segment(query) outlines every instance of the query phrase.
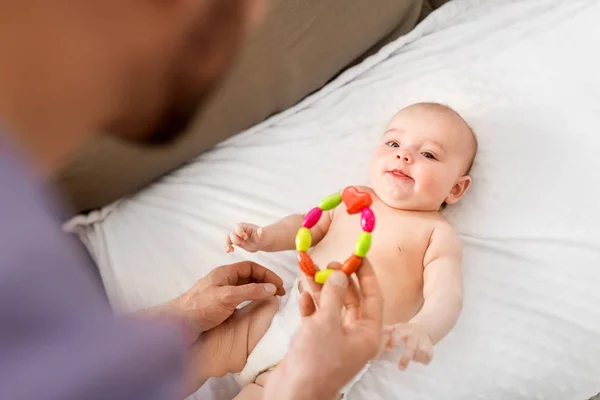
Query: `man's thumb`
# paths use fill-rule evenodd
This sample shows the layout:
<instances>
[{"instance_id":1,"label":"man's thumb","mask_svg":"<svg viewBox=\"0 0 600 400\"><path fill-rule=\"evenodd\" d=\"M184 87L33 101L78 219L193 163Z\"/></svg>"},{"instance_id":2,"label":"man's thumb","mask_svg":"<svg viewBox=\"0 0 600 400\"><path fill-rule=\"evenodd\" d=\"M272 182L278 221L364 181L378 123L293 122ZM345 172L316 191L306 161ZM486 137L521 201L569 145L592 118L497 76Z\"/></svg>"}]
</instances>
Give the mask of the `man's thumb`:
<instances>
[{"instance_id":1,"label":"man's thumb","mask_svg":"<svg viewBox=\"0 0 600 400\"><path fill-rule=\"evenodd\" d=\"M348 287L348 278L342 271L333 271L325 283L321 292L319 304L320 309L331 317L341 319L341 313L343 305L343 301Z\"/></svg>"}]
</instances>

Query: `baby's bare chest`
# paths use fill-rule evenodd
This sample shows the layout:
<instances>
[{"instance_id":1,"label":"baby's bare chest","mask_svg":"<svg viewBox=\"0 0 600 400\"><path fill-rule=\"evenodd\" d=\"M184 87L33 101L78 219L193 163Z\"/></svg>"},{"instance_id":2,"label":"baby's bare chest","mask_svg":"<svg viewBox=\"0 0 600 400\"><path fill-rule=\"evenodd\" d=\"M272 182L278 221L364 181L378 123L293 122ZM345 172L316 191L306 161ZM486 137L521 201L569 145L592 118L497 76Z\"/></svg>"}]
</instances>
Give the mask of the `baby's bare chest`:
<instances>
[{"instance_id":1,"label":"baby's bare chest","mask_svg":"<svg viewBox=\"0 0 600 400\"><path fill-rule=\"evenodd\" d=\"M377 219L376 227L372 234L372 244L368 257L377 275L384 297L384 319L388 324L407 320L415 314L422 302L423 274L423 260L434 226L430 220L421 218L409 212L387 212L374 208ZM340 209L333 220L328 232L320 243L314 247L311 253L313 259L321 269L330 262L335 261L342 263L353 254L356 240L361 232L360 215L348 215Z\"/></svg>"}]
</instances>

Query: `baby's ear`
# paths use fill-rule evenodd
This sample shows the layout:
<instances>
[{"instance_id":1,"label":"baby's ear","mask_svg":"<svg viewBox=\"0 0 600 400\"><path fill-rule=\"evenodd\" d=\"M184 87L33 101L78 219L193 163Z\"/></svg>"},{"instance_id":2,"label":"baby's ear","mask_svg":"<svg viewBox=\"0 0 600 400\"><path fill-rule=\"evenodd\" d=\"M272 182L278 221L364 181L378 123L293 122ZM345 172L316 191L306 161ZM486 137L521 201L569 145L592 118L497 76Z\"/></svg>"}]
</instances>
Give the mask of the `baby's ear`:
<instances>
[{"instance_id":1,"label":"baby's ear","mask_svg":"<svg viewBox=\"0 0 600 400\"><path fill-rule=\"evenodd\" d=\"M454 204L458 202L462 198L469 188L472 180L470 176L466 175L459 178L457 182L455 183L445 201L448 204Z\"/></svg>"}]
</instances>

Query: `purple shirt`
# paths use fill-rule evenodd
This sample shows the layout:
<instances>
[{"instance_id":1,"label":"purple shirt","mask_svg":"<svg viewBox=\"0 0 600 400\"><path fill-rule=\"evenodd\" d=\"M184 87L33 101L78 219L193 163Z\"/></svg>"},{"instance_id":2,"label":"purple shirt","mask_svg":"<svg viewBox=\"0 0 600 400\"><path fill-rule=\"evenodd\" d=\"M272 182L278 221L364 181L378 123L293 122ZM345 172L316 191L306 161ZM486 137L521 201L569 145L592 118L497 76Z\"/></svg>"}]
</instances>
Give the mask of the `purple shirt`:
<instances>
[{"instance_id":1,"label":"purple shirt","mask_svg":"<svg viewBox=\"0 0 600 400\"><path fill-rule=\"evenodd\" d=\"M106 299L97 270L78 241L62 232L60 210L48 188L34 178L14 149L9 147L0 134L0 399L71 400L129 400L133 399L154 400L172 400L182 397L184 350L181 332L173 326L163 323L120 319L114 316Z\"/></svg>"}]
</instances>

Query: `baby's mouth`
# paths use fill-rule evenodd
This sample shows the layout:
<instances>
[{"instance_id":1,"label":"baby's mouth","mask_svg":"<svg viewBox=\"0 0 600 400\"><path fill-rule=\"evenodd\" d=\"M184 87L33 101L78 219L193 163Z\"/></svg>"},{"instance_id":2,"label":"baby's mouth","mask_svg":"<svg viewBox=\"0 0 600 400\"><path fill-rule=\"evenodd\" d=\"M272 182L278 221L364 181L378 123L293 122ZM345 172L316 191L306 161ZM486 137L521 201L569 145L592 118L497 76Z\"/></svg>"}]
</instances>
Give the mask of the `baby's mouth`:
<instances>
[{"instance_id":1,"label":"baby's mouth","mask_svg":"<svg viewBox=\"0 0 600 400\"><path fill-rule=\"evenodd\" d=\"M413 178L408 175L403 171L399 169L394 169L387 172L387 173L391 175L395 178L401 180L413 180Z\"/></svg>"}]
</instances>

